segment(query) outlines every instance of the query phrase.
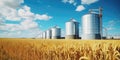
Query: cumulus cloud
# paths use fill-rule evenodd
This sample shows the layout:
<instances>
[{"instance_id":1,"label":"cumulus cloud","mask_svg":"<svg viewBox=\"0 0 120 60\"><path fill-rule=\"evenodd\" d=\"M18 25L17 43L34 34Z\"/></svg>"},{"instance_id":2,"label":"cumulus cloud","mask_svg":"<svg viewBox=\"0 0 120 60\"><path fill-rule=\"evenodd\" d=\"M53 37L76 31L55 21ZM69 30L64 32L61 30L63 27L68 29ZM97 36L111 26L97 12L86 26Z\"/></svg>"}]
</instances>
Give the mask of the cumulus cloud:
<instances>
[{"instance_id":1,"label":"cumulus cloud","mask_svg":"<svg viewBox=\"0 0 120 60\"><path fill-rule=\"evenodd\" d=\"M82 11L86 9L83 5L89 5L98 1L100 0L81 0L81 5L78 5L75 11L79 11L78 12Z\"/></svg>"},{"instance_id":2,"label":"cumulus cloud","mask_svg":"<svg viewBox=\"0 0 120 60\"><path fill-rule=\"evenodd\" d=\"M43 14L36 14L32 12L31 13L31 8L29 6L25 5L21 7L21 4L24 3L24 0L8 0L10 1L6 0L0 0L0 15L1 17L0 18L4 18L6 20L10 20L17 21L23 19L27 19L25 18L29 19L27 18L31 19L30 18L34 20L36 19L37 20L47 20L51 19L51 16L50 16ZM39 15L39 18L35 16L38 15ZM44 17L41 17L42 16Z\"/></svg>"},{"instance_id":3,"label":"cumulus cloud","mask_svg":"<svg viewBox=\"0 0 120 60\"><path fill-rule=\"evenodd\" d=\"M88 5L96 2L100 0L81 0L81 4L88 4Z\"/></svg>"},{"instance_id":4,"label":"cumulus cloud","mask_svg":"<svg viewBox=\"0 0 120 60\"><path fill-rule=\"evenodd\" d=\"M42 31L38 28L38 24L32 20L25 20L23 21L19 24L8 24L0 25L0 33L1 31L0 37L21 37L19 38L24 37L26 37L24 38L29 37L34 37L40 33ZM22 32L21 33L21 31L22 31Z\"/></svg>"},{"instance_id":5,"label":"cumulus cloud","mask_svg":"<svg viewBox=\"0 0 120 60\"><path fill-rule=\"evenodd\" d=\"M20 5L25 2L23 1L25 0L0 0L0 32L2 32L0 35L1 38L3 36L4 37L8 35L11 37L15 37L19 34L22 34L18 36L35 36L35 34L40 32L41 31L38 27L38 23L34 21L37 20L48 20L52 18L53 17L46 15L48 14L36 14L33 12L31 12L31 8L29 6L25 5ZM19 21L21 22L17 24L11 23L6 23L3 21L7 21L5 20L14 21ZM24 33L22 32L20 31L24 31ZM31 33L32 32L34 33Z\"/></svg>"},{"instance_id":6,"label":"cumulus cloud","mask_svg":"<svg viewBox=\"0 0 120 60\"><path fill-rule=\"evenodd\" d=\"M30 7L26 6L23 6L22 8L18 10L18 16L21 18L27 19L32 18L34 18L34 12L33 14L30 10Z\"/></svg>"},{"instance_id":7,"label":"cumulus cloud","mask_svg":"<svg viewBox=\"0 0 120 60\"><path fill-rule=\"evenodd\" d=\"M27 30L25 29L31 29L38 28L38 24L35 22L31 20L24 20L24 21L20 23L21 29L25 30L23 29Z\"/></svg>"},{"instance_id":8,"label":"cumulus cloud","mask_svg":"<svg viewBox=\"0 0 120 60\"><path fill-rule=\"evenodd\" d=\"M80 11L79 12L84 10L86 8L82 5L78 5L80 6L77 6L76 11Z\"/></svg>"},{"instance_id":9,"label":"cumulus cloud","mask_svg":"<svg viewBox=\"0 0 120 60\"><path fill-rule=\"evenodd\" d=\"M20 7L20 4L24 2L23 0L18 0L20 1L16 0L8 0L10 1L6 0L0 0L0 16L1 14L0 18L9 19L15 20L19 20L19 17L17 16L17 12L16 8Z\"/></svg>"},{"instance_id":10,"label":"cumulus cloud","mask_svg":"<svg viewBox=\"0 0 120 60\"><path fill-rule=\"evenodd\" d=\"M19 24L8 24L0 25L0 30L10 31L14 31L25 30L34 29L38 28L38 24L35 22L31 20L25 20L23 21Z\"/></svg>"},{"instance_id":11,"label":"cumulus cloud","mask_svg":"<svg viewBox=\"0 0 120 60\"><path fill-rule=\"evenodd\" d=\"M41 14L43 15L33 13L31 12L31 8L27 6L24 6L24 7L18 10L18 15L22 18L28 19L39 20L48 20L52 18L53 17L46 15L48 14Z\"/></svg>"}]
</instances>

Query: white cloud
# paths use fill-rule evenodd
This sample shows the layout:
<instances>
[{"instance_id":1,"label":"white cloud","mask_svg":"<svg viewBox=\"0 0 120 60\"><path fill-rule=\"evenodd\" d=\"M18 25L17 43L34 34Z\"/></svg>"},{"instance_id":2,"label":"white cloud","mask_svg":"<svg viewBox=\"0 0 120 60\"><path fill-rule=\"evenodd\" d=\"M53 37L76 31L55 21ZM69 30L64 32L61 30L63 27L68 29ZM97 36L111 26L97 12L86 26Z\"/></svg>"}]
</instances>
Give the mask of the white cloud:
<instances>
[{"instance_id":1,"label":"white cloud","mask_svg":"<svg viewBox=\"0 0 120 60\"><path fill-rule=\"evenodd\" d=\"M36 19L41 20L47 20L53 18L51 16L47 16L46 14L41 15L37 14L35 16L35 20L38 20Z\"/></svg>"},{"instance_id":2,"label":"white cloud","mask_svg":"<svg viewBox=\"0 0 120 60\"><path fill-rule=\"evenodd\" d=\"M0 18L4 18L5 20L13 20L13 21L18 21L19 20L25 19L26 20L26 19L32 19L35 20L36 19L36 20L49 20L49 19L52 19L50 18L51 16L48 16L47 14L44 16L44 14L35 14L35 13L31 12L31 8L28 6L27 5L21 6L21 3L24 3L24 0L9 0L9 1L8 0L0 0ZM44 16L44 17L41 17L41 18L39 17L40 18L36 17L36 15L39 15L39 16ZM38 18L38 19L37 19Z\"/></svg>"},{"instance_id":3,"label":"white cloud","mask_svg":"<svg viewBox=\"0 0 120 60\"><path fill-rule=\"evenodd\" d=\"M0 16L1 14L0 18L9 19L15 20L19 20L19 16L18 18L16 8L20 7L20 4L24 2L23 0L8 0L10 1L6 0L0 0Z\"/></svg>"},{"instance_id":4,"label":"white cloud","mask_svg":"<svg viewBox=\"0 0 120 60\"><path fill-rule=\"evenodd\" d=\"M85 9L86 8L82 5L89 5L93 3L100 1L98 0L80 0L81 2L81 4L80 5L76 6L78 5L76 4L80 4L75 0L62 0L63 3L68 3L74 5L76 7L77 6L77 7L76 10L74 11L79 11L79 12Z\"/></svg>"},{"instance_id":5,"label":"white cloud","mask_svg":"<svg viewBox=\"0 0 120 60\"><path fill-rule=\"evenodd\" d=\"M16 36L21 37L33 37L41 31L38 27L38 23L33 20L48 20L52 18L53 17L46 15L48 14L36 14L32 12L31 13L31 8L29 6L25 5L20 5L25 2L23 1L25 0L0 0L0 33L1 31L0 37L18 37ZM14 21L20 21L20 22L19 24L7 23L3 22L7 20Z\"/></svg>"},{"instance_id":6,"label":"white cloud","mask_svg":"<svg viewBox=\"0 0 120 60\"><path fill-rule=\"evenodd\" d=\"M31 19L29 18L34 19L34 15L36 15L30 11L30 7L29 7L25 5L26 6L24 6L18 10L18 16L22 19L26 19L24 20L29 19Z\"/></svg>"},{"instance_id":7,"label":"white cloud","mask_svg":"<svg viewBox=\"0 0 120 60\"><path fill-rule=\"evenodd\" d=\"M83 6L83 4L87 4L88 5L96 2L100 0L81 0L81 3L82 5L78 5L76 9L76 11L80 11L79 12L84 10L87 9Z\"/></svg>"},{"instance_id":8,"label":"white cloud","mask_svg":"<svg viewBox=\"0 0 120 60\"><path fill-rule=\"evenodd\" d=\"M38 28L38 24L36 22L29 20L25 20L19 24L8 24L0 25L0 30L10 31L14 31L25 30L34 29Z\"/></svg>"},{"instance_id":9,"label":"white cloud","mask_svg":"<svg viewBox=\"0 0 120 60\"><path fill-rule=\"evenodd\" d=\"M27 30L27 29L31 29L38 28L38 24L35 22L31 20L24 20L24 21L20 23L20 29Z\"/></svg>"},{"instance_id":10,"label":"white cloud","mask_svg":"<svg viewBox=\"0 0 120 60\"><path fill-rule=\"evenodd\" d=\"M5 37L16 38L14 37L19 38L36 38L36 34L37 35L42 31L39 29L32 29L30 30L23 31L19 31L9 32L10 31L2 32L0 35L0 37L3 37L1 38Z\"/></svg>"},{"instance_id":11,"label":"white cloud","mask_svg":"<svg viewBox=\"0 0 120 60\"><path fill-rule=\"evenodd\" d=\"M0 7L3 7L3 9L6 7L11 8L15 8L19 7L21 3L24 3L24 0L0 0Z\"/></svg>"},{"instance_id":12,"label":"white cloud","mask_svg":"<svg viewBox=\"0 0 120 60\"><path fill-rule=\"evenodd\" d=\"M23 29L21 25L19 24L5 24L0 26L0 31L9 31L9 34L11 32L18 31L22 31Z\"/></svg>"},{"instance_id":13,"label":"white cloud","mask_svg":"<svg viewBox=\"0 0 120 60\"><path fill-rule=\"evenodd\" d=\"M10 20L17 21L22 19L18 16L17 11L18 10L12 9L11 8L11 12L7 13L6 13L5 18L6 20ZM3 11L3 13L4 13L4 12ZM4 15L3 14L3 16L4 16Z\"/></svg>"},{"instance_id":14,"label":"white cloud","mask_svg":"<svg viewBox=\"0 0 120 60\"><path fill-rule=\"evenodd\" d=\"M39 20L48 20L52 18L53 17L46 15L48 14L41 14L43 15L33 13L32 11L31 13L31 8L27 6L24 6L24 7L18 10L18 15L22 18L28 19Z\"/></svg>"},{"instance_id":15,"label":"white cloud","mask_svg":"<svg viewBox=\"0 0 120 60\"><path fill-rule=\"evenodd\" d=\"M81 4L87 4L88 5L96 2L100 0L80 0L81 2ZM77 0L62 0L63 3L67 3L72 4L76 6L76 4L79 4L75 1Z\"/></svg>"},{"instance_id":16,"label":"white cloud","mask_svg":"<svg viewBox=\"0 0 120 60\"><path fill-rule=\"evenodd\" d=\"M80 6L77 6L76 11L80 11L79 12L84 10L86 8L82 5L78 5Z\"/></svg>"},{"instance_id":17,"label":"white cloud","mask_svg":"<svg viewBox=\"0 0 120 60\"><path fill-rule=\"evenodd\" d=\"M38 28L38 24L32 20L25 20L23 21L19 24L8 24L0 25L0 31L2 31L2 34L1 32L0 37L34 37L40 33L42 31ZM21 31L22 31L22 32L21 33Z\"/></svg>"},{"instance_id":18,"label":"white cloud","mask_svg":"<svg viewBox=\"0 0 120 60\"><path fill-rule=\"evenodd\" d=\"M77 3L76 4L75 0L62 0L63 3L66 3L73 4L75 7Z\"/></svg>"},{"instance_id":19,"label":"white cloud","mask_svg":"<svg viewBox=\"0 0 120 60\"><path fill-rule=\"evenodd\" d=\"M88 4L88 5L96 2L100 0L81 0L81 4Z\"/></svg>"}]
</instances>

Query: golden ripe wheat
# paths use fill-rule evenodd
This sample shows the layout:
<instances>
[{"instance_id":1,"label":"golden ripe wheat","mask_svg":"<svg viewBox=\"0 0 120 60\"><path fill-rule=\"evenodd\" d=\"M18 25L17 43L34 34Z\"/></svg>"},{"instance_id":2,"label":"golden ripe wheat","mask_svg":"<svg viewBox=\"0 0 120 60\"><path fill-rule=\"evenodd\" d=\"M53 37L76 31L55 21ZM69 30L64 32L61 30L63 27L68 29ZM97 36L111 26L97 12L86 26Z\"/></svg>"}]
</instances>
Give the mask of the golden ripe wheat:
<instances>
[{"instance_id":1,"label":"golden ripe wheat","mask_svg":"<svg viewBox=\"0 0 120 60\"><path fill-rule=\"evenodd\" d=\"M54 40L48 39L19 39L15 38L13 39L1 38L0 41L0 60L120 60L120 40L67 40L61 39L57 40L59 39Z\"/></svg>"}]
</instances>

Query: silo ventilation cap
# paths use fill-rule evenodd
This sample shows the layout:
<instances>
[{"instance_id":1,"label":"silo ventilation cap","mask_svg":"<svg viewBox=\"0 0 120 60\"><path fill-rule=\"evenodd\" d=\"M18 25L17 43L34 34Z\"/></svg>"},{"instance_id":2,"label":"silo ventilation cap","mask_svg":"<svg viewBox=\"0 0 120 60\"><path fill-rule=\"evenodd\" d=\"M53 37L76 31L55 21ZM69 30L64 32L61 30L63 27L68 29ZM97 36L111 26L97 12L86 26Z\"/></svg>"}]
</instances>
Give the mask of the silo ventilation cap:
<instances>
[{"instance_id":1,"label":"silo ventilation cap","mask_svg":"<svg viewBox=\"0 0 120 60\"><path fill-rule=\"evenodd\" d=\"M78 22L73 18L71 18L70 21L73 22Z\"/></svg>"},{"instance_id":2,"label":"silo ventilation cap","mask_svg":"<svg viewBox=\"0 0 120 60\"><path fill-rule=\"evenodd\" d=\"M60 27L56 25L57 26L52 27L55 28L60 28Z\"/></svg>"}]
</instances>

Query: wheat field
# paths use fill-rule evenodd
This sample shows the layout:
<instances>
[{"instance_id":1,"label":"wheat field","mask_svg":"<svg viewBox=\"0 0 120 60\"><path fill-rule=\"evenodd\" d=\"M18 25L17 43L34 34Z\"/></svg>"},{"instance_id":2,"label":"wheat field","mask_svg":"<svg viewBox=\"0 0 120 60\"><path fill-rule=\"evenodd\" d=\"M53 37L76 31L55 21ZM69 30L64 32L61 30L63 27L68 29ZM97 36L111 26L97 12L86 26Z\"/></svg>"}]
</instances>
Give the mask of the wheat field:
<instances>
[{"instance_id":1,"label":"wheat field","mask_svg":"<svg viewBox=\"0 0 120 60\"><path fill-rule=\"evenodd\" d=\"M12 39L6 38L1 38L0 41L0 60L120 60L120 40L73 40L71 39L72 40L58 39L54 40L48 39L24 39L10 38Z\"/></svg>"}]
</instances>

